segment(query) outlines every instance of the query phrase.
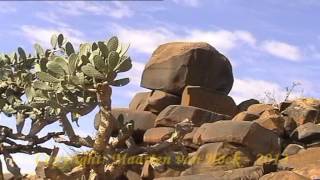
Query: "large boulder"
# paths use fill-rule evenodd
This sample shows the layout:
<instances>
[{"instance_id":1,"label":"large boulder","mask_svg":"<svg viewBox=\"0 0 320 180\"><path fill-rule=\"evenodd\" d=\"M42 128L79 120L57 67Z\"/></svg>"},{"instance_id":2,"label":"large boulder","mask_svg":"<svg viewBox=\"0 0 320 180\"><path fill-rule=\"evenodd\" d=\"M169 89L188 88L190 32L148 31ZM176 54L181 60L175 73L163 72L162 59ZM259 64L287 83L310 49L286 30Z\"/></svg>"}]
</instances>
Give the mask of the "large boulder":
<instances>
[{"instance_id":1,"label":"large boulder","mask_svg":"<svg viewBox=\"0 0 320 180\"><path fill-rule=\"evenodd\" d=\"M177 123L181 122L186 119L189 119L195 126L199 126L203 124L203 123L219 121L220 120L230 119L230 117L229 116L220 114L203 109L195 107L190 106L174 105L170 105L161 112L157 117L155 121L155 127L161 126L170 127L174 127Z\"/></svg>"},{"instance_id":2,"label":"large boulder","mask_svg":"<svg viewBox=\"0 0 320 180\"><path fill-rule=\"evenodd\" d=\"M149 111L155 114L158 114L169 105L176 105L180 104L181 100L181 98L175 95L167 93L162 91L156 90L149 92L141 92L136 94L132 100L129 106L129 109L140 111Z\"/></svg>"},{"instance_id":3,"label":"large boulder","mask_svg":"<svg viewBox=\"0 0 320 180\"><path fill-rule=\"evenodd\" d=\"M142 75L141 85L142 87L154 90L160 90L177 95L181 95L184 88L188 85L200 86L215 90L228 94L232 87L234 79L233 78L232 67L228 59L207 43L201 42L173 42L161 45L154 51L150 60L146 65Z\"/></svg>"},{"instance_id":4,"label":"large boulder","mask_svg":"<svg viewBox=\"0 0 320 180\"><path fill-rule=\"evenodd\" d=\"M213 92L209 90L206 88L195 86L187 86L184 90L182 96L181 105L198 107L201 108L209 110L217 113L224 114L228 115L232 117L236 115L238 113L238 109L234 101L231 97L224 94L225 93L217 92Z\"/></svg>"},{"instance_id":5,"label":"large boulder","mask_svg":"<svg viewBox=\"0 0 320 180\"><path fill-rule=\"evenodd\" d=\"M319 123L320 119L320 100L316 99L308 98L300 98L302 99L297 99L292 102L282 113L293 119L297 124L298 126L304 124L308 122Z\"/></svg>"},{"instance_id":6,"label":"large boulder","mask_svg":"<svg viewBox=\"0 0 320 180\"><path fill-rule=\"evenodd\" d=\"M239 122L235 121L219 121L217 122L204 124L198 129L193 138L193 142L196 144L200 144L216 142L227 142L240 144L249 148L253 154L257 155L260 154L264 155L269 154L274 156L280 153L281 147L281 142L279 136L271 130L266 129L262 127L258 124L254 122L242 121Z\"/></svg>"}]
</instances>

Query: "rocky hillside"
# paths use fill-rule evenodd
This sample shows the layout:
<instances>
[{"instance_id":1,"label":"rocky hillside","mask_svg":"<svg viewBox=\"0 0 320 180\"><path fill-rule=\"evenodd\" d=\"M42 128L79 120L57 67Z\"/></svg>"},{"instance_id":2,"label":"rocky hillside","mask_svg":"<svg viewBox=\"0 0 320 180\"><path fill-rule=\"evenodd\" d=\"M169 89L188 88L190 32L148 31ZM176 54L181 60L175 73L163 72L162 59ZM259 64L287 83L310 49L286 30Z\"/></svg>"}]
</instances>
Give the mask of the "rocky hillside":
<instances>
[{"instance_id":1,"label":"rocky hillside","mask_svg":"<svg viewBox=\"0 0 320 180\"><path fill-rule=\"evenodd\" d=\"M236 105L233 99L228 94L232 87L233 81L232 67L227 58L207 43L165 43L156 49L145 67L141 81L141 86L152 91L137 93L131 102L128 109L113 109L114 116L124 115L124 121L134 120L135 124L135 142L141 145L148 146L166 141L175 131L176 125L187 119L193 123L192 131L183 137L182 142L187 152L184 160L174 157L173 152L163 152L162 155L170 157L170 163L162 164L161 168L157 168L144 164L142 176L149 179L158 178L162 180L169 179L232 179L306 179L320 177L320 147L318 147L320 136L319 115L320 101L315 99L299 99L279 104L261 104L257 100L251 99ZM133 171L128 174L128 180L141 175L140 171Z\"/></svg>"},{"instance_id":2,"label":"rocky hillside","mask_svg":"<svg viewBox=\"0 0 320 180\"><path fill-rule=\"evenodd\" d=\"M133 140L137 147L145 147L154 148L151 154L156 154L140 162L139 156L124 155L117 156L124 166L128 169L121 179L135 180L140 179L183 180L195 179L208 180L231 180L260 179L264 180L293 179L320 179L320 129L319 122L320 100L308 98L294 100L277 104L263 104L253 98L237 105L228 94L233 86L233 76L231 64L227 58L207 43L189 43L179 42L164 44L158 47L145 67L141 81L141 86L151 90L150 92L140 92L135 95L128 108L116 108L112 110L113 116L126 122L133 121L134 125ZM99 126L99 117L95 117L95 127ZM122 127L116 127L116 131Z\"/></svg>"}]
</instances>

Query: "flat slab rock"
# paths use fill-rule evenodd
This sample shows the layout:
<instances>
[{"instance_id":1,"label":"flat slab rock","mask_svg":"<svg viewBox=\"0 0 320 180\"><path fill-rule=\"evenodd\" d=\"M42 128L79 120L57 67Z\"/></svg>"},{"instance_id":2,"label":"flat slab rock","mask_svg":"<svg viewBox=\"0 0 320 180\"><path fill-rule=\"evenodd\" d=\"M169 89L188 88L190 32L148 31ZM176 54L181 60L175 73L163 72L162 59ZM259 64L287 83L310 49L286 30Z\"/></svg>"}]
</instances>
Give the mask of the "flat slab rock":
<instances>
[{"instance_id":1,"label":"flat slab rock","mask_svg":"<svg viewBox=\"0 0 320 180\"><path fill-rule=\"evenodd\" d=\"M181 97L158 90L153 90L155 91L147 92L141 92L136 94L129 105L129 109L133 110L142 111L148 111L154 113L154 114L158 114L169 105L176 105L180 104L181 100Z\"/></svg>"},{"instance_id":2,"label":"flat slab rock","mask_svg":"<svg viewBox=\"0 0 320 180\"><path fill-rule=\"evenodd\" d=\"M198 107L201 108L214 112L221 114L229 115L229 116L233 117L238 113L238 109L234 101L230 96L226 95L223 93L215 91L210 91L209 89L197 86L187 86L184 90L182 96L181 105Z\"/></svg>"},{"instance_id":3,"label":"flat slab rock","mask_svg":"<svg viewBox=\"0 0 320 180\"><path fill-rule=\"evenodd\" d=\"M296 154L288 156L284 158L279 161L278 166L279 167L283 169L287 168L291 169L297 169L306 167L308 165L315 165L319 167L320 170L320 163L319 159L320 155L320 147L315 147L313 148L309 148L305 150L301 151L300 151Z\"/></svg>"},{"instance_id":4,"label":"flat slab rock","mask_svg":"<svg viewBox=\"0 0 320 180\"><path fill-rule=\"evenodd\" d=\"M206 180L253 180L257 180L261 177L263 176L263 171L262 167L257 167L253 166L255 167L249 167L236 169L225 171L211 171L210 173L206 174L191 175L175 177L169 177L155 179L158 180L199 180L197 179Z\"/></svg>"},{"instance_id":5,"label":"flat slab rock","mask_svg":"<svg viewBox=\"0 0 320 180\"><path fill-rule=\"evenodd\" d=\"M275 172L267 174L261 177L259 180L310 180L310 179L304 176L298 174L291 171L278 171L280 172Z\"/></svg>"},{"instance_id":6,"label":"flat slab rock","mask_svg":"<svg viewBox=\"0 0 320 180\"><path fill-rule=\"evenodd\" d=\"M220 114L203 109L195 107L190 106L174 105L170 105L161 112L157 117L155 121L155 127L161 127L159 126L170 127L174 127L177 123L181 122L186 119L188 119L193 122L195 126L199 126L205 123L219 121L219 120L223 120L230 119L230 117L229 116Z\"/></svg>"},{"instance_id":7,"label":"flat slab rock","mask_svg":"<svg viewBox=\"0 0 320 180\"><path fill-rule=\"evenodd\" d=\"M320 126L316 124L309 122L302 125L301 125L294 130L290 135L291 139L302 142L307 144L315 142L320 142Z\"/></svg>"},{"instance_id":8,"label":"flat slab rock","mask_svg":"<svg viewBox=\"0 0 320 180\"><path fill-rule=\"evenodd\" d=\"M253 154L257 155L258 154L268 154L275 155L280 153L281 147L280 139L278 135L272 131L262 127L258 124L254 122L242 121L238 122L234 121L217 121L219 122L209 123L203 124L196 132L193 138L193 142L196 144L200 144L216 142L224 142L237 143L249 148Z\"/></svg>"},{"instance_id":9,"label":"flat slab rock","mask_svg":"<svg viewBox=\"0 0 320 180\"><path fill-rule=\"evenodd\" d=\"M165 91L172 94L181 95L185 86L189 85L205 87L210 89L219 91L228 94L232 87L234 79L233 78L232 67L228 59L213 47L207 43L201 42L174 42L161 45L154 51L150 60L146 65L142 75L141 86L148 89Z\"/></svg>"},{"instance_id":10,"label":"flat slab rock","mask_svg":"<svg viewBox=\"0 0 320 180\"><path fill-rule=\"evenodd\" d=\"M190 159L188 163L191 167L183 172L182 175L202 174L214 171L215 170L228 170L235 169L243 167L247 167L253 164L254 160L254 157L247 148L238 145L225 142L219 142L217 143L210 143L200 146L198 150L190 155Z\"/></svg>"}]
</instances>

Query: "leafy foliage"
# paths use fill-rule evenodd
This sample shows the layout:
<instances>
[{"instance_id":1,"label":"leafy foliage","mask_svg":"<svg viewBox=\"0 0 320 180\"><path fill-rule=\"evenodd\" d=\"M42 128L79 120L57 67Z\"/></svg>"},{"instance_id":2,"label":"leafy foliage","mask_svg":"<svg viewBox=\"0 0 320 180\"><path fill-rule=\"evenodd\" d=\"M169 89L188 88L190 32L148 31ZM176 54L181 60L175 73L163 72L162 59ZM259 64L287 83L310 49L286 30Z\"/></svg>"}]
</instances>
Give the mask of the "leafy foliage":
<instances>
[{"instance_id":1,"label":"leafy foliage","mask_svg":"<svg viewBox=\"0 0 320 180\"><path fill-rule=\"evenodd\" d=\"M97 84L101 83L113 86L122 86L128 83L130 79L116 79L118 73L128 71L132 67L131 60L124 52L128 49L122 49L119 45L119 41L117 37L112 37L108 40L81 44L77 53L71 42L67 41L63 35L61 34L51 36L51 49L45 49L38 44L34 44L35 55L27 54L23 48L19 47L16 53L8 54L0 54L0 111L9 117L15 116L17 120L18 133L21 133L25 119L30 118L33 124L40 121L45 122L58 120L70 113L74 121L78 120L80 116L84 116L94 109L98 105L96 94L90 90L97 88ZM45 126L39 126L39 130L32 129L29 131L38 132Z\"/></svg>"}]
</instances>

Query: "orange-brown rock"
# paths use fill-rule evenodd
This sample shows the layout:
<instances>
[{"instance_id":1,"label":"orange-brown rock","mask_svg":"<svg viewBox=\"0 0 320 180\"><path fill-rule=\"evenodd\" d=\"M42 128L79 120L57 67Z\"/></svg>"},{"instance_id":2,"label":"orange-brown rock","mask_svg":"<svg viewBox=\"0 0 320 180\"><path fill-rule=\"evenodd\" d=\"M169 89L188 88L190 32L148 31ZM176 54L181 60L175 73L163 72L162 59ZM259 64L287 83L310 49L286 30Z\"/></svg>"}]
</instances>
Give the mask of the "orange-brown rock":
<instances>
[{"instance_id":1,"label":"orange-brown rock","mask_svg":"<svg viewBox=\"0 0 320 180\"><path fill-rule=\"evenodd\" d=\"M252 121L258 119L259 117L258 115L249 113L245 111L239 113L231 120L234 121Z\"/></svg>"},{"instance_id":2,"label":"orange-brown rock","mask_svg":"<svg viewBox=\"0 0 320 180\"><path fill-rule=\"evenodd\" d=\"M162 91L154 90L155 91L137 93L132 100L129 106L129 109L140 111L149 111L155 114L158 114L169 105L176 105L180 104L181 100L181 98L172 94L167 93Z\"/></svg>"},{"instance_id":3,"label":"orange-brown rock","mask_svg":"<svg viewBox=\"0 0 320 180\"><path fill-rule=\"evenodd\" d=\"M233 82L232 66L227 58L210 45L208 43L200 42L173 42L161 45L154 51L150 60L146 65L142 75L141 85L142 87L154 90L159 90L173 94L181 95L184 88L188 85L200 86L215 90L228 94L232 88Z\"/></svg>"},{"instance_id":4,"label":"orange-brown rock","mask_svg":"<svg viewBox=\"0 0 320 180\"><path fill-rule=\"evenodd\" d=\"M258 124L254 122L242 121L239 122L235 121L217 121L219 122L209 123L203 124L196 132L192 141L196 144L201 144L215 142L227 142L240 144L249 148L253 154L257 155L258 154L268 154L275 155L280 153L281 148L280 139L278 135L270 130L266 129L262 127Z\"/></svg>"},{"instance_id":5,"label":"orange-brown rock","mask_svg":"<svg viewBox=\"0 0 320 180\"><path fill-rule=\"evenodd\" d=\"M240 112L245 111L247 111L248 107L249 107L254 104L259 104L260 102L258 100L254 99L248 99L250 100L246 100L237 105L238 108Z\"/></svg>"},{"instance_id":6,"label":"orange-brown rock","mask_svg":"<svg viewBox=\"0 0 320 180\"><path fill-rule=\"evenodd\" d=\"M147 143L154 144L165 140L171 137L169 136L174 132L174 128L166 127L158 127L156 128L151 128L147 130L144 134L144 135L143 139L145 143Z\"/></svg>"},{"instance_id":7,"label":"orange-brown rock","mask_svg":"<svg viewBox=\"0 0 320 180\"><path fill-rule=\"evenodd\" d=\"M231 116L231 117L235 116L238 112L238 109L234 101L231 97L224 94L220 92L214 92L209 90L209 89L196 86L187 86L184 90L182 96L181 105L188 106L192 106L201 108L206 109L210 111Z\"/></svg>"},{"instance_id":8,"label":"orange-brown rock","mask_svg":"<svg viewBox=\"0 0 320 180\"><path fill-rule=\"evenodd\" d=\"M306 167L306 165L312 165L310 164L317 165L318 165L320 169L320 163L319 159L320 155L320 147L315 147L313 148L309 148L305 150L301 151L299 151L299 153L292 155L288 156L284 158L279 161L278 166L281 168L288 168L297 169Z\"/></svg>"},{"instance_id":9,"label":"orange-brown rock","mask_svg":"<svg viewBox=\"0 0 320 180\"><path fill-rule=\"evenodd\" d=\"M309 122L304 124L303 124L298 127L292 132L290 136L292 140L299 141L306 144L311 144L316 142L320 142L320 126L316 124Z\"/></svg>"},{"instance_id":10,"label":"orange-brown rock","mask_svg":"<svg viewBox=\"0 0 320 180\"><path fill-rule=\"evenodd\" d=\"M265 128L273 131L279 135L279 136L283 136L285 131L284 130L284 121L285 121L281 115L278 110L274 109L270 109L272 110L267 110L263 112L261 116L256 120L254 121L257 123L261 126Z\"/></svg>"},{"instance_id":11,"label":"orange-brown rock","mask_svg":"<svg viewBox=\"0 0 320 180\"><path fill-rule=\"evenodd\" d=\"M254 104L250 106L249 105L247 112L252 114L261 115L264 111L268 110L272 110L275 109L272 105L268 104Z\"/></svg>"},{"instance_id":12,"label":"orange-brown rock","mask_svg":"<svg viewBox=\"0 0 320 180\"><path fill-rule=\"evenodd\" d=\"M211 122L213 122L221 120L230 119L230 117L228 116L216 113L203 109L195 107L189 106L175 105L171 105L164 109L157 117L155 121L155 127L163 126L168 127L174 127L177 123L181 122L186 119L189 119L195 126L199 126L204 123Z\"/></svg>"},{"instance_id":13,"label":"orange-brown rock","mask_svg":"<svg viewBox=\"0 0 320 180\"><path fill-rule=\"evenodd\" d=\"M298 174L291 171L278 171L280 172L275 172L267 174L261 177L259 180L308 180L310 179L306 177Z\"/></svg>"},{"instance_id":14,"label":"orange-brown rock","mask_svg":"<svg viewBox=\"0 0 320 180\"><path fill-rule=\"evenodd\" d=\"M297 124L298 126L302 124L304 124L308 122L319 123L320 119L320 100L316 99L308 98L300 98L302 99L297 99L292 102L290 106L285 109L282 113L293 119Z\"/></svg>"},{"instance_id":15,"label":"orange-brown rock","mask_svg":"<svg viewBox=\"0 0 320 180\"><path fill-rule=\"evenodd\" d=\"M320 179L320 165L319 163L317 164L307 164L303 167L301 167L293 169L293 173L294 172L298 174L308 178L309 179L315 180Z\"/></svg>"}]
</instances>

